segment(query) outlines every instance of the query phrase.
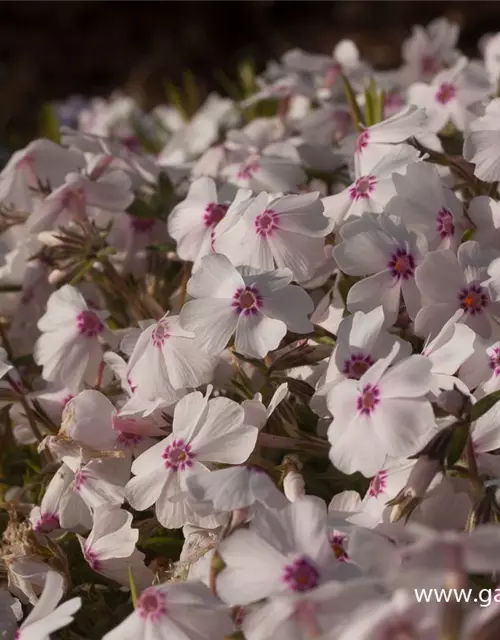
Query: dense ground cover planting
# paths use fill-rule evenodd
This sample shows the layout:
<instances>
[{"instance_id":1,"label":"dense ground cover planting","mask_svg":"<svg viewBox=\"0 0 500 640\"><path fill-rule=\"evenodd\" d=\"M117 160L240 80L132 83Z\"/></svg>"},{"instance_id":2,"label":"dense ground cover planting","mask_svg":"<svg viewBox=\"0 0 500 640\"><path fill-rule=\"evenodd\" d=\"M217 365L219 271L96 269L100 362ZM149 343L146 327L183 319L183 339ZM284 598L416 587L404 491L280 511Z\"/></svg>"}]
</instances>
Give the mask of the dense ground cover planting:
<instances>
[{"instance_id":1,"label":"dense ground cover planting","mask_svg":"<svg viewBox=\"0 0 500 640\"><path fill-rule=\"evenodd\" d=\"M169 87L170 103L146 113L127 95L88 101L74 98L46 109L46 135L14 153L0 175L1 234L0 471L3 587L0 593L0 633L5 639L156 640L166 639L495 640L500 632L500 592L495 591L500 563L500 508L497 496L500 474L500 207L500 35L487 35L480 41L481 59L466 59L457 48L458 26L441 18L414 30L402 46L402 67L381 73L360 57L354 42L342 40L329 57L292 49L256 77L250 64L241 65L239 84L228 87L229 98L211 94L201 106L190 74L181 88ZM415 589L470 589L470 602L417 601Z\"/></svg>"}]
</instances>

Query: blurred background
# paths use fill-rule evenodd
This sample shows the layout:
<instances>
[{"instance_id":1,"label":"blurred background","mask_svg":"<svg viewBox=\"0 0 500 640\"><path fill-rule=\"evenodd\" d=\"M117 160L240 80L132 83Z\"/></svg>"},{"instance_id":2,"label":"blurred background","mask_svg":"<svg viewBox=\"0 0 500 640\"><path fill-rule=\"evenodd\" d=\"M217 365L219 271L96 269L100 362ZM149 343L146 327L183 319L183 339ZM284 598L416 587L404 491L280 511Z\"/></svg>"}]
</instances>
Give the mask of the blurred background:
<instances>
[{"instance_id":1,"label":"blurred background","mask_svg":"<svg viewBox=\"0 0 500 640\"><path fill-rule=\"evenodd\" d=\"M202 95L213 89L224 92L217 78L222 72L231 79L242 60L252 59L260 71L269 59L278 57L290 47L300 47L312 52L330 53L339 38L352 38L360 48L362 55L379 68L388 68L399 64L401 43L409 34L413 24L426 24L435 17L445 16L461 25L460 47L467 55L474 56L478 39L483 33L500 31L500 2L467 1L358 1L306 0L291 2L284 0L266 1L194 1L121 2L88 0L67 2L1 2L0 25L0 145L12 149L25 144L37 134L41 106L47 101L63 99L73 94L107 96L117 88L133 95L146 109L166 100L165 83L181 83L183 71L188 69L193 73Z\"/></svg>"}]
</instances>

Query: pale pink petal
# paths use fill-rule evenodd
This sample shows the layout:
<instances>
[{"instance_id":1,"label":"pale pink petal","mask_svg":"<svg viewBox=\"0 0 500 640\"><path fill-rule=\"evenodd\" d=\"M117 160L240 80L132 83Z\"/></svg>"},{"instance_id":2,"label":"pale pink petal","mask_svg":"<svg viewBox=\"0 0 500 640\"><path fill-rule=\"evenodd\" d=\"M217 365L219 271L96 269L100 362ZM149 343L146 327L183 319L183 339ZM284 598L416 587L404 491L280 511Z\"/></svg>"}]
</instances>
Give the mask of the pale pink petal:
<instances>
[{"instance_id":1,"label":"pale pink petal","mask_svg":"<svg viewBox=\"0 0 500 640\"><path fill-rule=\"evenodd\" d=\"M268 544L253 531L243 530L238 530L219 546L219 552L226 566L217 576L217 593L221 599L231 605L243 605L258 601L280 590L282 583L281 576L287 560L275 549ZM247 553L250 548L252 553Z\"/></svg>"},{"instance_id":2,"label":"pale pink petal","mask_svg":"<svg viewBox=\"0 0 500 640\"><path fill-rule=\"evenodd\" d=\"M195 334L197 343L206 353L216 355L223 351L237 327L238 321L238 316L234 309L230 298L223 299L213 298L200 298L187 302L183 307L180 314L181 325Z\"/></svg>"},{"instance_id":3,"label":"pale pink petal","mask_svg":"<svg viewBox=\"0 0 500 640\"><path fill-rule=\"evenodd\" d=\"M188 282L187 289L188 294L195 298L211 297L216 298L231 299L237 289L244 286L243 279L226 256L219 254L213 254L202 258L200 263L200 267Z\"/></svg>"},{"instance_id":4,"label":"pale pink petal","mask_svg":"<svg viewBox=\"0 0 500 640\"><path fill-rule=\"evenodd\" d=\"M377 436L381 441L388 455L396 457L406 457L415 453L426 443L435 427L435 420L431 404L427 400L419 399L387 399L383 398L373 413L372 420Z\"/></svg>"},{"instance_id":5,"label":"pale pink petal","mask_svg":"<svg viewBox=\"0 0 500 640\"><path fill-rule=\"evenodd\" d=\"M431 375L432 363L428 358L418 355L414 355L397 364L387 371L379 383L381 392L384 398L414 398L424 396L429 392L431 384Z\"/></svg>"},{"instance_id":6,"label":"pale pink petal","mask_svg":"<svg viewBox=\"0 0 500 640\"><path fill-rule=\"evenodd\" d=\"M239 317L236 330L235 348L237 352L250 357L263 358L272 350L278 347L282 339L286 334L287 328L284 322L267 317L260 313L246 316L243 312Z\"/></svg>"}]
</instances>

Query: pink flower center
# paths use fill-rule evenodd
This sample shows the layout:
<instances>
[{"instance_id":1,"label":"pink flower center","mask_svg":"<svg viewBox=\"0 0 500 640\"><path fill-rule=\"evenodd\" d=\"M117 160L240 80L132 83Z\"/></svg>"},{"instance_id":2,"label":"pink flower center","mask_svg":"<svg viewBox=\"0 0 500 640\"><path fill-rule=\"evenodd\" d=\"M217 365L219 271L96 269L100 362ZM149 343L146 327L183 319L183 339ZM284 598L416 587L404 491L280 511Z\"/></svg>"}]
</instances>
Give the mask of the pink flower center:
<instances>
[{"instance_id":1,"label":"pink flower center","mask_svg":"<svg viewBox=\"0 0 500 640\"><path fill-rule=\"evenodd\" d=\"M251 180L260 168L260 162L255 159L242 164L237 174L237 178L243 180Z\"/></svg>"},{"instance_id":2,"label":"pink flower center","mask_svg":"<svg viewBox=\"0 0 500 640\"><path fill-rule=\"evenodd\" d=\"M377 178L374 176L366 176L358 179L350 189L349 191L351 199L355 201L362 199L368 199L373 191L377 182Z\"/></svg>"},{"instance_id":3,"label":"pink flower center","mask_svg":"<svg viewBox=\"0 0 500 640\"><path fill-rule=\"evenodd\" d=\"M166 447L162 456L165 461L165 468L175 471L183 471L187 468L192 466L195 455L191 449L191 445L187 443L182 439L177 440L173 440L171 444Z\"/></svg>"},{"instance_id":4,"label":"pink flower center","mask_svg":"<svg viewBox=\"0 0 500 640\"><path fill-rule=\"evenodd\" d=\"M493 371L495 376L500 376L500 347L495 347L492 352L489 356L489 366Z\"/></svg>"},{"instance_id":5,"label":"pink flower center","mask_svg":"<svg viewBox=\"0 0 500 640\"><path fill-rule=\"evenodd\" d=\"M361 394L357 397L357 408L360 413L364 415L370 415L374 411L376 407L380 402L380 392L377 386L368 384L363 387Z\"/></svg>"},{"instance_id":6,"label":"pink flower center","mask_svg":"<svg viewBox=\"0 0 500 640\"><path fill-rule=\"evenodd\" d=\"M69 395L65 396L61 402L61 407L63 410L66 406L74 397L72 394L67 394Z\"/></svg>"},{"instance_id":7,"label":"pink flower center","mask_svg":"<svg viewBox=\"0 0 500 640\"><path fill-rule=\"evenodd\" d=\"M277 213L271 210L266 210L257 216L254 223L257 235L261 237L266 237L272 234L278 227L278 223L279 217Z\"/></svg>"},{"instance_id":8,"label":"pink flower center","mask_svg":"<svg viewBox=\"0 0 500 640\"><path fill-rule=\"evenodd\" d=\"M79 312L76 318L77 325L80 335L91 338L99 335L104 330L104 326L97 314L90 310L84 310Z\"/></svg>"},{"instance_id":9,"label":"pink flower center","mask_svg":"<svg viewBox=\"0 0 500 640\"><path fill-rule=\"evenodd\" d=\"M151 340L154 346L158 348L162 347L165 341L170 335L168 331L168 325L165 321L160 321L156 326L151 335Z\"/></svg>"},{"instance_id":10,"label":"pink flower center","mask_svg":"<svg viewBox=\"0 0 500 640\"><path fill-rule=\"evenodd\" d=\"M158 621L162 616L166 615L167 611L166 594L159 591L154 587L149 587L142 593L137 602L136 610L142 619L148 619L154 621Z\"/></svg>"},{"instance_id":11,"label":"pink flower center","mask_svg":"<svg viewBox=\"0 0 500 640\"><path fill-rule=\"evenodd\" d=\"M155 224L155 218L145 218L133 216L130 216L130 224L133 231L137 233L144 233L151 230Z\"/></svg>"},{"instance_id":12,"label":"pink flower center","mask_svg":"<svg viewBox=\"0 0 500 640\"><path fill-rule=\"evenodd\" d=\"M346 536L342 533L338 531L334 531L329 534L329 539L332 550L337 560L342 561L349 561L349 557L344 547Z\"/></svg>"},{"instance_id":13,"label":"pink flower center","mask_svg":"<svg viewBox=\"0 0 500 640\"><path fill-rule=\"evenodd\" d=\"M438 90L435 95L436 101L443 105L447 104L456 97L456 88L454 84L443 82L440 86Z\"/></svg>"},{"instance_id":14,"label":"pink flower center","mask_svg":"<svg viewBox=\"0 0 500 640\"><path fill-rule=\"evenodd\" d=\"M348 360L345 360L342 372L347 378L359 380L362 376L374 363L374 361L369 354L358 353L356 354L352 354Z\"/></svg>"},{"instance_id":15,"label":"pink flower center","mask_svg":"<svg viewBox=\"0 0 500 640\"><path fill-rule=\"evenodd\" d=\"M60 523L57 514L51 513L42 513L40 518L34 527L34 531L41 533L49 533L56 529L60 528Z\"/></svg>"},{"instance_id":16,"label":"pink flower center","mask_svg":"<svg viewBox=\"0 0 500 640\"><path fill-rule=\"evenodd\" d=\"M411 253L410 253L405 249L399 249L393 253L387 267L391 270L391 273L394 278L408 280L414 276L415 265L415 261Z\"/></svg>"},{"instance_id":17,"label":"pink flower center","mask_svg":"<svg viewBox=\"0 0 500 640\"><path fill-rule=\"evenodd\" d=\"M85 545L83 554L86 561L93 570L98 571L101 566L100 560L99 562L98 555L90 548Z\"/></svg>"},{"instance_id":18,"label":"pink flower center","mask_svg":"<svg viewBox=\"0 0 500 640\"><path fill-rule=\"evenodd\" d=\"M228 209L228 205L224 204L213 203L209 203L206 207L203 216L204 225L208 228L212 227L216 225L224 218L226 214Z\"/></svg>"},{"instance_id":19,"label":"pink flower center","mask_svg":"<svg viewBox=\"0 0 500 640\"><path fill-rule=\"evenodd\" d=\"M65 192L62 197L62 207L73 213L80 214L85 207L86 202L86 198L85 191L81 188L70 187Z\"/></svg>"},{"instance_id":20,"label":"pink flower center","mask_svg":"<svg viewBox=\"0 0 500 640\"><path fill-rule=\"evenodd\" d=\"M117 436L116 440L118 444L126 448L132 448L140 443L143 439L142 435L132 433L120 432Z\"/></svg>"},{"instance_id":21,"label":"pink flower center","mask_svg":"<svg viewBox=\"0 0 500 640\"><path fill-rule=\"evenodd\" d=\"M293 591L303 592L308 591L316 587L319 581L319 573L310 561L306 557L301 557L291 563L285 566L284 573L282 578L288 588Z\"/></svg>"},{"instance_id":22,"label":"pink flower center","mask_svg":"<svg viewBox=\"0 0 500 640\"><path fill-rule=\"evenodd\" d=\"M263 299L259 292L255 286L250 285L244 288L238 288L233 296L232 306L238 314L251 315L256 315L263 304Z\"/></svg>"},{"instance_id":23,"label":"pink flower center","mask_svg":"<svg viewBox=\"0 0 500 640\"><path fill-rule=\"evenodd\" d=\"M368 495L372 497L377 497L383 493L387 486L388 471L384 470L380 470L372 479L369 485L368 491Z\"/></svg>"},{"instance_id":24,"label":"pink flower center","mask_svg":"<svg viewBox=\"0 0 500 640\"><path fill-rule=\"evenodd\" d=\"M370 135L368 130L364 130L358 137L356 141L356 153L362 153L363 149L367 147L368 145Z\"/></svg>"},{"instance_id":25,"label":"pink flower center","mask_svg":"<svg viewBox=\"0 0 500 640\"><path fill-rule=\"evenodd\" d=\"M460 291L458 298L459 298L460 306L465 312L473 316L482 313L483 309L489 305L490 299L485 289L479 285L475 284L471 284Z\"/></svg>"},{"instance_id":26,"label":"pink flower center","mask_svg":"<svg viewBox=\"0 0 500 640\"><path fill-rule=\"evenodd\" d=\"M436 219L437 225L437 231L442 239L453 236L455 232L455 228L453 216L450 210L443 207L439 212Z\"/></svg>"}]
</instances>

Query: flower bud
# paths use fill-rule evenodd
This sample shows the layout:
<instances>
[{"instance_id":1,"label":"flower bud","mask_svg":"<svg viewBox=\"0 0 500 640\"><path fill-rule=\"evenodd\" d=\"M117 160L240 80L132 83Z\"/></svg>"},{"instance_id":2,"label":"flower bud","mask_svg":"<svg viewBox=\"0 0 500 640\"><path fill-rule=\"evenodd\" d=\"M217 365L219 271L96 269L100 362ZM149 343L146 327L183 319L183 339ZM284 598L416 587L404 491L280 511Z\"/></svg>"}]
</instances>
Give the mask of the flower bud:
<instances>
[{"instance_id":1,"label":"flower bud","mask_svg":"<svg viewBox=\"0 0 500 640\"><path fill-rule=\"evenodd\" d=\"M405 485L395 498L386 504L393 507L391 511L390 518L390 522L396 522L404 518L408 519L412 513L422 501L426 494L427 490L441 466L439 460L433 459L426 455L422 455L418 459Z\"/></svg>"},{"instance_id":2,"label":"flower bud","mask_svg":"<svg viewBox=\"0 0 500 640\"><path fill-rule=\"evenodd\" d=\"M471 531L481 524L496 523L500 523L500 507L496 498L497 487L493 485L486 487L486 485L482 496L473 506L469 513L465 527L467 531Z\"/></svg>"},{"instance_id":3,"label":"flower bud","mask_svg":"<svg viewBox=\"0 0 500 640\"><path fill-rule=\"evenodd\" d=\"M305 483L302 474L298 473L294 471L290 471L285 477L283 481L283 487L284 493L286 497L290 502L294 502L305 495Z\"/></svg>"},{"instance_id":4,"label":"flower bud","mask_svg":"<svg viewBox=\"0 0 500 640\"><path fill-rule=\"evenodd\" d=\"M37 239L43 244L49 247L53 247L64 246L64 241L58 236L60 235L56 232L47 231L43 231L37 234Z\"/></svg>"},{"instance_id":5,"label":"flower bud","mask_svg":"<svg viewBox=\"0 0 500 640\"><path fill-rule=\"evenodd\" d=\"M65 280L68 276L68 272L64 270L57 269L53 269L55 270L52 270L48 277L48 282L53 285L56 286Z\"/></svg>"}]
</instances>

